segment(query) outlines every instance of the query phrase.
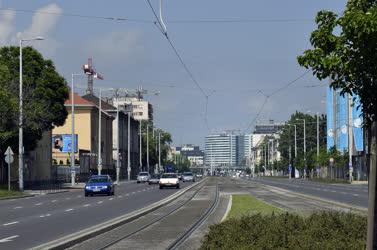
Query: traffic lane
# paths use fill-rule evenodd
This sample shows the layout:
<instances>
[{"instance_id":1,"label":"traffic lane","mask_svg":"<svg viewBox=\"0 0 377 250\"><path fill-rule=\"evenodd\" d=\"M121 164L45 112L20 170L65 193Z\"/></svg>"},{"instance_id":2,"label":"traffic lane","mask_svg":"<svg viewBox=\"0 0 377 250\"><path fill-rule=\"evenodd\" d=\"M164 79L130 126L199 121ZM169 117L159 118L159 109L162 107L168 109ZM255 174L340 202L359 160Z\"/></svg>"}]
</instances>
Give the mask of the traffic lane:
<instances>
[{"instance_id":1,"label":"traffic lane","mask_svg":"<svg viewBox=\"0 0 377 250\"><path fill-rule=\"evenodd\" d=\"M353 185L347 184L341 184L321 183L317 183L312 181L296 179L279 179L273 180L265 178L262 179L264 182L273 183L284 183L292 185L297 186L311 187L315 189L319 188L326 189L335 190L341 193L344 192L356 194L363 196L367 196L368 194L368 188L365 184L361 187Z\"/></svg>"},{"instance_id":2,"label":"traffic lane","mask_svg":"<svg viewBox=\"0 0 377 250\"><path fill-rule=\"evenodd\" d=\"M0 225L2 224L9 223L9 221L17 221L21 219L26 219L26 218L35 216L37 214L49 214L53 213L57 210L79 206L85 201L84 190L74 190L74 191L67 193L63 196L47 195L43 195L43 198L35 199L29 199L17 204L12 203L5 207L1 207L0 220ZM128 193L139 192L149 185L146 184L134 184L120 185L116 186L115 193L116 197L117 196ZM99 200L100 199L106 200L107 196L98 196Z\"/></svg>"},{"instance_id":3,"label":"traffic lane","mask_svg":"<svg viewBox=\"0 0 377 250\"><path fill-rule=\"evenodd\" d=\"M134 191L129 194L124 194L117 197L106 197L106 200L99 197L89 197L83 198L83 202L80 206L57 210L56 213L43 214L30 217L26 220L21 220L14 224L6 225L0 225L0 249L3 247L7 249L21 249L30 248L81 230L104 222L114 218L147 206L164 198L178 191L178 189L166 189L160 190L158 185L149 186L145 185L145 191L136 192ZM12 236L19 236L10 241L1 243L1 240ZM191 183L181 183L182 188L193 184Z\"/></svg>"},{"instance_id":4,"label":"traffic lane","mask_svg":"<svg viewBox=\"0 0 377 250\"><path fill-rule=\"evenodd\" d=\"M368 207L368 194L355 193L350 191L346 192L332 189L328 188L321 188L310 186L290 184L290 183L272 181L258 180L252 180L260 183L267 185L278 187L283 189L287 189L292 191L315 196L326 199L357 206L364 207Z\"/></svg>"}]
</instances>

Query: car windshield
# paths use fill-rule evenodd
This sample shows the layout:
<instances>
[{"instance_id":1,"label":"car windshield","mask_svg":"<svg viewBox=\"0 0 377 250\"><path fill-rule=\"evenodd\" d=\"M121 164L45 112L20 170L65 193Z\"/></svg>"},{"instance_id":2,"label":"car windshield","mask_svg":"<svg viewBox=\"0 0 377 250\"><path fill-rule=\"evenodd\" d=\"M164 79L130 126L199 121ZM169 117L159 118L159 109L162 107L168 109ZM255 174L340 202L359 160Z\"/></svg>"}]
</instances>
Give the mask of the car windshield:
<instances>
[{"instance_id":1,"label":"car windshield","mask_svg":"<svg viewBox=\"0 0 377 250\"><path fill-rule=\"evenodd\" d=\"M148 176L148 173L144 172L142 172L138 174L140 175L138 176Z\"/></svg>"},{"instance_id":2,"label":"car windshield","mask_svg":"<svg viewBox=\"0 0 377 250\"><path fill-rule=\"evenodd\" d=\"M101 178L93 178L89 179L88 183L102 183L110 181L107 179L109 178L103 177L99 177Z\"/></svg>"},{"instance_id":3,"label":"car windshield","mask_svg":"<svg viewBox=\"0 0 377 250\"><path fill-rule=\"evenodd\" d=\"M167 174L164 174L160 177L163 178L177 178L177 175L175 174L169 173L165 173Z\"/></svg>"},{"instance_id":4,"label":"car windshield","mask_svg":"<svg viewBox=\"0 0 377 250\"><path fill-rule=\"evenodd\" d=\"M153 175L152 178L157 179L161 178L160 177L159 175Z\"/></svg>"},{"instance_id":5,"label":"car windshield","mask_svg":"<svg viewBox=\"0 0 377 250\"><path fill-rule=\"evenodd\" d=\"M182 175L187 176L192 176L194 174L190 173L185 173Z\"/></svg>"}]
</instances>

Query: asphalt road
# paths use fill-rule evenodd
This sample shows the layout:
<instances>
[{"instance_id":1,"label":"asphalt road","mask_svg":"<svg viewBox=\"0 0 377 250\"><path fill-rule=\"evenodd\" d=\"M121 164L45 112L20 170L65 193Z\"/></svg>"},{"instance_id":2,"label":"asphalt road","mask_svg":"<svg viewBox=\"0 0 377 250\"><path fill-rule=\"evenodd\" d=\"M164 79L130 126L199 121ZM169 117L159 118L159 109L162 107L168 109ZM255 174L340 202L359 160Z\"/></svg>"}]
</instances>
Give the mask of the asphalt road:
<instances>
[{"instance_id":1,"label":"asphalt road","mask_svg":"<svg viewBox=\"0 0 377 250\"><path fill-rule=\"evenodd\" d=\"M51 194L26 198L10 200L0 200L0 249L27 249L95 225L144 207L160 200L174 193L178 189L166 189L160 190L157 185L140 184L132 183L123 183L115 188L115 196L106 196L84 197L83 190L74 190L65 193ZM188 183L181 183L182 189L190 184Z\"/></svg>"},{"instance_id":2,"label":"asphalt road","mask_svg":"<svg viewBox=\"0 0 377 250\"><path fill-rule=\"evenodd\" d=\"M257 178L250 181L260 183L267 185L289 190L295 192L301 193L318 197L334 201L356 206L367 208L368 206L368 186L362 184L358 185L346 184L340 184L322 183L311 181L305 180L301 180L282 178Z\"/></svg>"}]
</instances>

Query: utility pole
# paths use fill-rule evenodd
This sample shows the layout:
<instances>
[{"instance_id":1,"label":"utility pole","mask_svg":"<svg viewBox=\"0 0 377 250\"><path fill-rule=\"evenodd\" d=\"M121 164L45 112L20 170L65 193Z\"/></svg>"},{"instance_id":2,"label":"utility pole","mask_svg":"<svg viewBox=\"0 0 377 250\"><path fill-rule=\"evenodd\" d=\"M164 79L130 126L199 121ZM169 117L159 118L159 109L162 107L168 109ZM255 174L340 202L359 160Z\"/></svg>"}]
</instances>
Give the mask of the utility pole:
<instances>
[{"instance_id":1,"label":"utility pole","mask_svg":"<svg viewBox=\"0 0 377 250\"><path fill-rule=\"evenodd\" d=\"M295 124L294 126L295 130L293 131L295 131L294 135L295 141L295 160L297 160L297 125Z\"/></svg>"},{"instance_id":2,"label":"utility pole","mask_svg":"<svg viewBox=\"0 0 377 250\"><path fill-rule=\"evenodd\" d=\"M305 168L304 172L305 171L304 175L304 179L306 179L307 164L306 155L306 121L304 118L304 170Z\"/></svg>"},{"instance_id":3,"label":"utility pole","mask_svg":"<svg viewBox=\"0 0 377 250\"><path fill-rule=\"evenodd\" d=\"M127 138L128 136L127 150L128 148L127 153L127 169L128 181L132 180L131 179L131 171L130 154L130 150L131 152L130 145L130 138L131 132L130 134L131 129L130 124L130 119L131 113L132 112L128 111L128 134Z\"/></svg>"},{"instance_id":4,"label":"utility pole","mask_svg":"<svg viewBox=\"0 0 377 250\"><path fill-rule=\"evenodd\" d=\"M142 121L140 119L139 122L139 171L142 171L142 134L141 125Z\"/></svg>"},{"instance_id":5,"label":"utility pole","mask_svg":"<svg viewBox=\"0 0 377 250\"><path fill-rule=\"evenodd\" d=\"M211 172L210 176L212 176L213 172L213 157L212 144L211 145L211 155L210 170Z\"/></svg>"},{"instance_id":6,"label":"utility pole","mask_svg":"<svg viewBox=\"0 0 377 250\"><path fill-rule=\"evenodd\" d=\"M18 168L19 176L19 190L22 192L24 189L23 176L24 160L24 156L23 135L23 66L22 61L23 57L22 50L22 43L27 41L44 40L44 38L40 37L34 37L36 38L28 39L20 39L19 42L19 170Z\"/></svg>"},{"instance_id":7,"label":"utility pole","mask_svg":"<svg viewBox=\"0 0 377 250\"><path fill-rule=\"evenodd\" d=\"M320 145L319 140L319 113L317 113L317 169L318 169L317 171L319 171L319 166L320 168L319 163L319 143ZM316 172L318 173L320 172Z\"/></svg>"},{"instance_id":8,"label":"utility pole","mask_svg":"<svg viewBox=\"0 0 377 250\"><path fill-rule=\"evenodd\" d=\"M101 175L102 167L102 156L101 152L102 150L101 145L102 147L101 138L101 122L102 114L101 116L102 110L102 102L101 98L102 93L102 89L100 87L99 92L99 123L98 128L99 126L98 137L98 175Z\"/></svg>"},{"instance_id":9,"label":"utility pole","mask_svg":"<svg viewBox=\"0 0 377 250\"><path fill-rule=\"evenodd\" d=\"M75 152L74 150L75 142L74 138L75 134L74 111L75 113L74 102L74 75L76 74L72 74L71 77L71 121L72 128L71 126L71 186L74 186L75 184L75 168L74 164L75 158Z\"/></svg>"},{"instance_id":10,"label":"utility pole","mask_svg":"<svg viewBox=\"0 0 377 250\"><path fill-rule=\"evenodd\" d=\"M352 103L352 97L349 93L348 96L348 142L349 160L349 180L350 184L352 182L353 166L352 160L353 148L353 126Z\"/></svg>"},{"instance_id":11,"label":"utility pole","mask_svg":"<svg viewBox=\"0 0 377 250\"><path fill-rule=\"evenodd\" d=\"M147 139L147 151L146 153L147 157L146 162L147 160L147 170L148 174L150 170L149 161L149 122L147 122L147 129L146 133Z\"/></svg>"},{"instance_id":12,"label":"utility pole","mask_svg":"<svg viewBox=\"0 0 377 250\"><path fill-rule=\"evenodd\" d=\"M158 156L159 166L158 164L159 168L159 172L161 169L161 133L160 130L158 135L159 139L158 146L159 150L159 154Z\"/></svg>"},{"instance_id":13,"label":"utility pole","mask_svg":"<svg viewBox=\"0 0 377 250\"><path fill-rule=\"evenodd\" d=\"M119 139L120 135L119 116L119 91L117 88L115 91L116 103L117 107L116 111L117 129L117 137L116 135L117 141L117 148L116 152L117 156L116 167L116 180L117 184L119 184L120 166L120 158L119 149L120 143Z\"/></svg>"}]
</instances>

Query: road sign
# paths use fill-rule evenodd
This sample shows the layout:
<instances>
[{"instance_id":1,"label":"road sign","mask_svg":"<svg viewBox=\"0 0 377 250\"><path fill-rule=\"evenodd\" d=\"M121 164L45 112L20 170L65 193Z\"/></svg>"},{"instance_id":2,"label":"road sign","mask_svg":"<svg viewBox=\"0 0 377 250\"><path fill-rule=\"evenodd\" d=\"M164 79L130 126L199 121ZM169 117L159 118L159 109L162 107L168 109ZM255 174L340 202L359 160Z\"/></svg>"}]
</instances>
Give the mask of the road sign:
<instances>
[{"instance_id":1,"label":"road sign","mask_svg":"<svg viewBox=\"0 0 377 250\"><path fill-rule=\"evenodd\" d=\"M9 145L5 153L5 159L6 163L10 164L11 163L14 161L13 154L14 154L11 148L10 149Z\"/></svg>"}]
</instances>

